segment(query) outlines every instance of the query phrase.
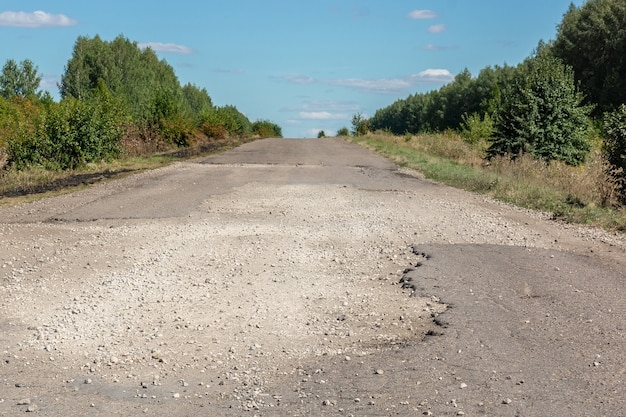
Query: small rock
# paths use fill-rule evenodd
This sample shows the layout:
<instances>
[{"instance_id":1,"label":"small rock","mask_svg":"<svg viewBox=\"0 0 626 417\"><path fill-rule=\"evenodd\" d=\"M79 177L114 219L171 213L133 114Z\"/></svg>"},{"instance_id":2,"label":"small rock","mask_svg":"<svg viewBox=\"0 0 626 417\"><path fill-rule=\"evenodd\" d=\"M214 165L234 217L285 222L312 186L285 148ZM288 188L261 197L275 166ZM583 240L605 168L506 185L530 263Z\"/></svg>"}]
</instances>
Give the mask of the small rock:
<instances>
[{"instance_id":1,"label":"small rock","mask_svg":"<svg viewBox=\"0 0 626 417\"><path fill-rule=\"evenodd\" d=\"M180 393L174 393L173 396L173 398L180 398Z\"/></svg>"},{"instance_id":2,"label":"small rock","mask_svg":"<svg viewBox=\"0 0 626 417\"><path fill-rule=\"evenodd\" d=\"M92 384L93 381L89 378L84 380L84 384Z\"/></svg>"},{"instance_id":3,"label":"small rock","mask_svg":"<svg viewBox=\"0 0 626 417\"><path fill-rule=\"evenodd\" d=\"M22 399L17 402L17 405L30 405L31 403L31 399L27 398L28 399Z\"/></svg>"},{"instance_id":4,"label":"small rock","mask_svg":"<svg viewBox=\"0 0 626 417\"><path fill-rule=\"evenodd\" d=\"M503 404L511 404L512 402L512 400L508 398L507 398L503 400L502 403Z\"/></svg>"},{"instance_id":5,"label":"small rock","mask_svg":"<svg viewBox=\"0 0 626 417\"><path fill-rule=\"evenodd\" d=\"M376 375L382 375L384 374L384 370L380 369L377 369L375 372Z\"/></svg>"},{"instance_id":6,"label":"small rock","mask_svg":"<svg viewBox=\"0 0 626 417\"><path fill-rule=\"evenodd\" d=\"M461 383L460 386L461 389L463 389L467 388L467 384L465 383Z\"/></svg>"},{"instance_id":7,"label":"small rock","mask_svg":"<svg viewBox=\"0 0 626 417\"><path fill-rule=\"evenodd\" d=\"M37 412L39 409L37 405L33 404L27 407L26 412Z\"/></svg>"}]
</instances>

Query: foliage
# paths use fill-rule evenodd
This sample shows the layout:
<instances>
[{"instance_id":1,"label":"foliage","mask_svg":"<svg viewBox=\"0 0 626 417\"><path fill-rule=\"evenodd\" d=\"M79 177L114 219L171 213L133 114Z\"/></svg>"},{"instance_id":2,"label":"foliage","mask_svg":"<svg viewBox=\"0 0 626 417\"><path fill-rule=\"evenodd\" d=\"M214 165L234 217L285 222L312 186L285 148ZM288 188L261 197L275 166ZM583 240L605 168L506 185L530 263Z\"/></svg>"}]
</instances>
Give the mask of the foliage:
<instances>
[{"instance_id":1,"label":"foliage","mask_svg":"<svg viewBox=\"0 0 626 417\"><path fill-rule=\"evenodd\" d=\"M350 133L347 127L341 127L337 132L337 136L341 137L345 137L349 136Z\"/></svg>"},{"instance_id":2,"label":"foliage","mask_svg":"<svg viewBox=\"0 0 626 417\"><path fill-rule=\"evenodd\" d=\"M320 130L317 135L317 138L325 138L326 136L326 132L325 134L324 130Z\"/></svg>"},{"instance_id":3,"label":"foliage","mask_svg":"<svg viewBox=\"0 0 626 417\"><path fill-rule=\"evenodd\" d=\"M560 23L555 41L551 52L573 68L576 79L587 98L587 103L597 104L595 115L600 117L603 112L615 110L620 104L626 103L626 29L626 2L622 0L588 0L579 7L571 5Z\"/></svg>"},{"instance_id":4,"label":"foliage","mask_svg":"<svg viewBox=\"0 0 626 417\"><path fill-rule=\"evenodd\" d=\"M0 76L0 96L6 99L8 99L14 96L31 97L39 95L38 91L42 77L38 74L38 70L31 60L26 59L18 65L13 59L8 59L3 67Z\"/></svg>"},{"instance_id":5,"label":"foliage","mask_svg":"<svg viewBox=\"0 0 626 417\"><path fill-rule=\"evenodd\" d=\"M205 112L200 116L202 129L207 136L218 138L224 138L232 135L242 137L252 133L252 125L248 118L239 111L235 106L228 105L221 107L217 107Z\"/></svg>"},{"instance_id":6,"label":"foliage","mask_svg":"<svg viewBox=\"0 0 626 417\"><path fill-rule=\"evenodd\" d=\"M620 200L626 204L626 105L622 104L618 109L613 112L606 114L604 122L605 138L603 145L603 151L610 165L609 170L610 174L620 186Z\"/></svg>"},{"instance_id":7,"label":"foliage","mask_svg":"<svg viewBox=\"0 0 626 417\"><path fill-rule=\"evenodd\" d=\"M205 88L201 88L188 82L182 89L183 102L184 114L199 123L199 117L203 112L210 111L213 107L212 99Z\"/></svg>"},{"instance_id":8,"label":"foliage","mask_svg":"<svg viewBox=\"0 0 626 417\"><path fill-rule=\"evenodd\" d=\"M91 99L83 101L69 98L57 103L46 104L39 112L38 116L31 119L32 123L14 129L8 141L9 163L17 169L22 169L28 166L39 166L49 169L71 169L83 164L117 156L120 151L120 141L123 131L123 116L120 105L106 89L101 89Z\"/></svg>"},{"instance_id":9,"label":"foliage","mask_svg":"<svg viewBox=\"0 0 626 417\"><path fill-rule=\"evenodd\" d=\"M355 136L361 136L365 135L369 132L370 128L370 124L369 120L364 117L361 113L359 113L352 116L352 134Z\"/></svg>"},{"instance_id":10,"label":"foliage","mask_svg":"<svg viewBox=\"0 0 626 417\"><path fill-rule=\"evenodd\" d=\"M461 135L466 142L474 144L483 141L488 141L492 139L494 132L494 123L492 118L487 112L482 116L476 112L470 115L464 114L462 118L461 129Z\"/></svg>"},{"instance_id":11,"label":"foliage","mask_svg":"<svg viewBox=\"0 0 626 417\"><path fill-rule=\"evenodd\" d=\"M464 114L481 114L493 112L492 99L512 79L515 69L507 66L493 68L489 67L482 70L476 78L472 78L470 72L466 69L456 76L453 82L436 91L432 91L422 94L415 94L394 103L386 108L378 110L370 120L372 131L384 130L400 135L407 133L415 134L459 128Z\"/></svg>"},{"instance_id":12,"label":"foliage","mask_svg":"<svg viewBox=\"0 0 626 417\"><path fill-rule=\"evenodd\" d=\"M278 138L282 138L282 130L280 126L270 121L266 120L257 120L251 124L252 134L253 134L262 138L271 138L269 137Z\"/></svg>"},{"instance_id":13,"label":"foliage","mask_svg":"<svg viewBox=\"0 0 626 417\"><path fill-rule=\"evenodd\" d=\"M518 67L513 82L505 86L496 105L494 138L488 150L489 157L497 155L508 155L515 157L522 153L530 153L533 157L546 160L559 160L574 165L582 164L591 146L586 140L590 108L582 105L582 95L577 91L572 69L557 59L540 50L536 56L528 59Z\"/></svg>"},{"instance_id":14,"label":"foliage","mask_svg":"<svg viewBox=\"0 0 626 417\"><path fill-rule=\"evenodd\" d=\"M151 124L162 116L153 113L160 110L157 104L162 98L164 92L171 95L167 100L176 101L175 105L180 111L183 107L183 93L173 69L165 60L159 60L153 49L147 48L141 51L136 42L132 42L120 35L111 42L103 41L98 35L93 38L79 37L75 43L71 59L67 63L59 86L62 99L70 97L80 100L87 99L93 96L101 80L115 97L121 99L135 123Z\"/></svg>"}]
</instances>

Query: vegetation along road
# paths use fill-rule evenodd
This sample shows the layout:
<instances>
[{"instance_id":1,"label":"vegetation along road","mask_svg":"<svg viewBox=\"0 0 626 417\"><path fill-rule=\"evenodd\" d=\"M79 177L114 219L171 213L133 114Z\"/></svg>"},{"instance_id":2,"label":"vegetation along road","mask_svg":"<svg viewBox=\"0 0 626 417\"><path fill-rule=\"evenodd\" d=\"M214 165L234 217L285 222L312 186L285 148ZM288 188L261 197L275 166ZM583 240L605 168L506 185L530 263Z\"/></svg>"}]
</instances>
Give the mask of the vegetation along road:
<instances>
[{"instance_id":1,"label":"vegetation along road","mask_svg":"<svg viewBox=\"0 0 626 417\"><path fill-rule=\"evenodd\" d=\"M555 222L540 213L528 212L425 180L356 145L337 139L309 140L268 139L251 142L223 154L188 161L64 195L0 210L0 416L32 411L41 415L266 416L341 415L365 416L420 415L447 416L626 416L626 289L624 236Z\"/></svg>"}]
</instances>

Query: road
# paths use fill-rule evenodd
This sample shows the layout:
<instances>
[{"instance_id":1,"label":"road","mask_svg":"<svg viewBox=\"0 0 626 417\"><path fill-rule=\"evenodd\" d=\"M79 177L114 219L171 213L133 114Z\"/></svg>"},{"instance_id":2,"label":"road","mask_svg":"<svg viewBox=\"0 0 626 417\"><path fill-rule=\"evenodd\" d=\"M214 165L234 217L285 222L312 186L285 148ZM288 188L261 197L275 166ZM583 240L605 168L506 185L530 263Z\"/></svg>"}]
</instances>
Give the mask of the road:
<instances>
[{"instance_id":1,"label":"road","mask_svg":"<svg viewBox=\"0 0 626 417\"><path fill-rule=\"evenodd\" d=\"M227 152L106 183L66 195L0 209L0 415L11 416L30 411L40 415L267 416L343 415L350 416L626 416L626 244L623 235L562 224L541 213L523 210L422 179L419 174L401 168L359 146L336 139L312 140L267 139L249 143Z\"/></svg>"}]
</instances>

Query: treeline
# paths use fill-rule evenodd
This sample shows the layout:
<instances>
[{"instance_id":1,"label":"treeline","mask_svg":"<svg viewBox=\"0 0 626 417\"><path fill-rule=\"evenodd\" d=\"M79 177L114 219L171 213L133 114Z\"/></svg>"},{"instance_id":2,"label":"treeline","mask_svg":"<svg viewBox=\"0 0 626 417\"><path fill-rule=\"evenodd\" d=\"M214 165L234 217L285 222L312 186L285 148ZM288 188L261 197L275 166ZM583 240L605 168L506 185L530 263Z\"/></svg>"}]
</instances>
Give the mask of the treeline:
<instances>
[{"instance_id":1,"label":"treeline","mask_svg":"<svg viewBox=\"0 0 626 417\"><path fill-rule=\"evenodd\" d=\"M580 7L570 6L557 29L556 39L547 43L541 41L531 56L515 67L507 65L483 68L475 78L467 69L455 77L454 81L436 91L412 95L376 112L371 118L362 122L371 130L385 130L399 135L443 131L450 129L459 131L468 142L484 142L487 158L502 155L513 158L526 153L547 161L558 160L573 165L583 164L590 150L599 143L606 159L612 176L624 186L626 179L626 32L626 3L622 0L589 0ZM626 203L626 188L622 186L622 200Z\"/></svg>"},{"instance_id":2,"label":"treeline","mask_svg":"<svg viewBox=\"0 0 626 417\"><path fill-rule=\"evenodd\" d=\"M39 91L41 77L32 61L26 60L18 64L13 59L6 62L0 75L0 168L22 169L33 165L49 169L71 169L86 163L114 158L124 154L137 155L231 137L244 138L283 136L279 125L266 120L251 121L233 105L215 106L206 89L192 84L181 85L172 67L164 60L159 60L152 48L140 49L137 43L120 36L109 42L97 37L78 37L59 84L61 100L56 103L48 92Z\"/></svg>"}]
</instances>

